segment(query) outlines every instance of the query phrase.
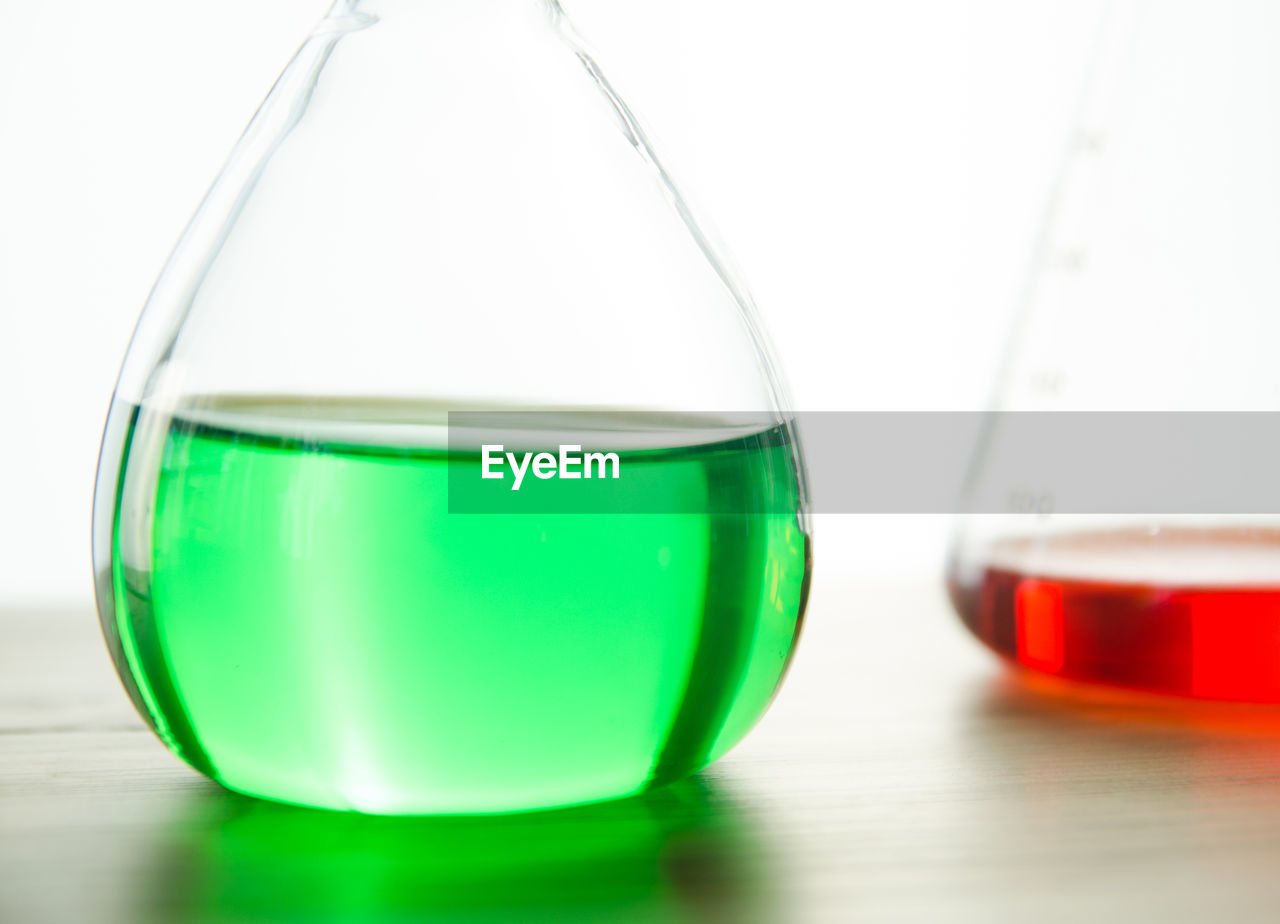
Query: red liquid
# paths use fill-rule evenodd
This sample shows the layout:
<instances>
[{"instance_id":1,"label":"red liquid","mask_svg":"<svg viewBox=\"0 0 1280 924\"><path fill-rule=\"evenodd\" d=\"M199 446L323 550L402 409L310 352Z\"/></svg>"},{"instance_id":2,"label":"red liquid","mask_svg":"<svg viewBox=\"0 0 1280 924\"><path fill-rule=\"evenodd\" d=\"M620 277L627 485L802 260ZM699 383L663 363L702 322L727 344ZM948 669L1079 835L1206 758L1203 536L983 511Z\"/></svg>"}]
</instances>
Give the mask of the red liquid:
<instances>
[{"instance_id":1,"label":"red liquid","mask_svg":"<svg viewBox=\"0 0 1280 924\"><path fill-rule=\"evenodd\" d=\"M953 566L949 587L952 600L967 627L994 651L1026 667L1068 679L1206 699L1280 703L1280 531L1165 529L1158 532L1079 533L1039 539L1010 540L993 545L984 565L972 570Z\"/></svg>"}]
</instances>

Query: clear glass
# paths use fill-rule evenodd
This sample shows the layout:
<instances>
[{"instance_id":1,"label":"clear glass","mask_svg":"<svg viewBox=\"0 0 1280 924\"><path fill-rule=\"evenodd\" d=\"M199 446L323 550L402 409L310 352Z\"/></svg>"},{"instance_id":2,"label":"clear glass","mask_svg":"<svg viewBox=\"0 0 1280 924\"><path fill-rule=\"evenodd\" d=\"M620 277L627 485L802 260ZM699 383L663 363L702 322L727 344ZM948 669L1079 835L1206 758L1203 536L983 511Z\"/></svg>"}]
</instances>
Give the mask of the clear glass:
<instances>
[{"instance_id":1,"label":"clear glass","mask_svg":"<svg viewBox=\"0 0 1280 924\"><path fill-rule=\"evenodd\" d=\"M1263 0L1119 0L1109 8L1094 67L1030 275L1030 284L998 384L997 410L1037 412L1271 412L1280 407L1280 377L1271 348L1280 336L1280 169L1280 55L1280 6ZM949 571L952 599L968 627L996 652L1028 668L1064 677L1161 693L1213 699L1280 702L1280 517L1257 515L1170 514L1089 516L1054 513L1055 484L1001 484L1011 452L1005 427L988 427L970 476L971 496L1009 496L1008 515L967 515L957 525ZM1102 444L1087 451L1103 458L1112 448Z\"/></svg>"},{"instance_id":2,"label":"clear glass","mask_svg":"<svg viewBox=\"0 0 1280 924\"><path fill-rule=\"evenodd\" d=\"M137 707L179 757L233 790L293 803L385 814L509 812L620 797L682 777L724 754L762 714L781 680L800 627L811 567L803 466L784 392L750 299L694 219L637 122L553 0L339 0L298 51L241 138L164 268L138 323L108 416L95 501L94 552L101 622L118 670ZM542 420L585 450L619 451L622 480L591 482L601 496L620 484L628 503L583 511L572 499L585 481L536 481L544 505L451 513L451 486L481 476L481 451L448 424L454 411L505 412L505 449L533 452L554 444Z\"/></svg>"}]
</instances>

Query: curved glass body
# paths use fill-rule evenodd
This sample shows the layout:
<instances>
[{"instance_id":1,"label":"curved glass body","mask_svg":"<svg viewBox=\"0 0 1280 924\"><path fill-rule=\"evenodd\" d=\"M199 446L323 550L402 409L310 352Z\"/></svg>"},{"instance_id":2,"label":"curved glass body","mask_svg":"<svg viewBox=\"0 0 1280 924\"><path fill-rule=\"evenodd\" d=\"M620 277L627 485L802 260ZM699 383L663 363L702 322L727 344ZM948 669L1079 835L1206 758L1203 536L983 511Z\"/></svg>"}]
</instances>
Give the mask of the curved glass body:
<instances>
[{"instance_id":1,"label":"curved glass body","mask_svg":"<svg viewBox=\"0 0 1280 924\"><path fill-rule=\"evenodd\" d=\"M554 3L537 0L341 0L300 49L246 131L170 258L141 317L111 406L100 463L93 532L100 613L109 648L133 701L177 755L228 787L254 795L315 806L390 814L510 812L618 797L682 777L721 755L757 721L779 684L800 628L811 565L802 462L779 380L749 300L696 223L640 128ZM595 480L552 476L528 460L555 445L600 454ZM453 422L457 411L504 414L480 446ZM506 475L485 509L466 508L456 493ZM508 492L522 459L528 484Z\"/></svg>"},{"instance_id":2,"label":"curved glass body","mask_svg":"<svg viewBox=\"0 0 1280 924\"><path fill-rule=\"evenodd\" d=\"M998 410L1036 413L1191 412L1184 443L1165 463L1176 469L1179 452L1211 458L1213 414L1278 410L1280 381L1270 346L1280 333L1274 306L1280 298L1280 273L1274 255L1280 236L1280 123L1273 117L1280 67L1275 49L1280 7L1252 0L1147 2L1122 0L1111 5L1096 68L1057 188L999 388ZM953 601L968 627L995 651L1025 667L1067 678L1166 694L1225 700L1280 702L1280 517L1245 513L1187 514L1177 496L1161 499L1162 512L1091 516L1054 510L1062 497L1054 484L1004 483L1017 450L997 423L988 429L969 482L974 495L1010 497L1011 512L1032 497L1043 512L966 516L957 526L949 573ZM1113 446L1080 447L1082 461L1105 460ZM1231 478L1232 460L1225 457L1213 469Z\"/></svg>"}]
</instances>

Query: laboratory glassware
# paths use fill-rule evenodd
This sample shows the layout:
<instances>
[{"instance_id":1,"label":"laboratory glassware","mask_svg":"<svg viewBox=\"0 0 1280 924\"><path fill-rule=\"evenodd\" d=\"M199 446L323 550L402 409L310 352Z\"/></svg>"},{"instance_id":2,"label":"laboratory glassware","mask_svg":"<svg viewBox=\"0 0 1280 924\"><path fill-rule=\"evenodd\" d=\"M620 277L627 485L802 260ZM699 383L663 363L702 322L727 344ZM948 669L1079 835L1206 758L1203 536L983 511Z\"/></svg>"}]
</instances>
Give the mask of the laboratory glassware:
<instances>
[{"instance_id":1,"label":"laboratory glassware","mask_svg":"<svg viewBox=\"0 0 1280 924\"><path fill-rule=\"evenodd\" d=\"M785 393L750 298L689 209L637 120L554 0L338 0L297 52L238 142L163 269L135 330L107 418L95 501L94 548L100 618L115 665L136 707L177 756L231 789L280 801L380 814L489 813L543 808L625 796L687 775L726 752L758 719L778 687L799 632L811 565L803 466ZM451 487L481 482L481 449L450 423L453 412L491 412L510 422L506 450L543 450L558 431L576 448L620 456L620 480L529 480L542 505L474 508L454 509ZM584 510L576 491L623 502Z\"/></svg>"},{"instance_id":2,"label":"laboratory glassware","mask_svg":"<svg viewBox=\"0 0 1280 924\"><path fill-rule=\"evenodd\" d=\"M1203 422L1221 413L1280 410L1280 376L1272 349L1280 332L1280 60L1280 6L1258 0L1119 0L1108 7L1092 71L1033 263L1028 288L999 379L995 411L1041 414L1188 413L1187 452L1214 453L1200 438ZM995 413L980 442L968 483L969 498L1007 496L1004 514L972 503L957 524L949 568L950 594L964 622L988 647L1027 668L1062 677L1158 693L1224 700L1280 702L1280 518L1263 512L1186 510L1171 496L1154 512L1112 510L1101 516L1065 510L1057 485L1006 482L1015 452L1009 426ZM1117 446L1078 446L1080 457L1106 458ZM1258 427L1271 426L1269 415L1258 414ZM1230 477L1229 458L1218 469Z\"/></svg>"}]
</instances>

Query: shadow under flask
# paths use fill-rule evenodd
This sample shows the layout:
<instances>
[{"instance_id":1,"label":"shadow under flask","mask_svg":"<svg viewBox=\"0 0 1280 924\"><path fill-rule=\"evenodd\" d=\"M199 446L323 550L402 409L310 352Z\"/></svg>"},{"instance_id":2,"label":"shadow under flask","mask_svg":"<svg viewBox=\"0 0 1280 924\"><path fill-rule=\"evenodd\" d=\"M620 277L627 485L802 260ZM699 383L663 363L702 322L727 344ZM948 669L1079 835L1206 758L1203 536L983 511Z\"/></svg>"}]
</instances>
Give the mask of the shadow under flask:
<instances>
[{"instance_id":1,"label":"shadow under flask","mask_svg":"<svg viewBox=\"0 0 1280 924\"><path fill-rule=\"evenodd\" d=\"M1280 6L1258 0L1120 0L1111 4L1094 70L1033 267L1029 296L1016 325L1000 384L997 410L1040 413L1176 412L1188 426L1180 444L1162 464L1174 468L1219 453L1210 435L1226 413L1280 410L1280 371L1273 352L1280 330L1280 74ZM1046 509L1037 513L968 515L958 523L948 572L952 598L966 625L993 650L1027 668L1055 676L1149 692L1218 700L1280 702L1280 516L1256 513L1247 502L1226 513L1187 513L1194 492L1160 499L1160 512L1094 515L1065 511L1056 485L1000 483L1018 449L998 422L986 431L970 480L971 497L1016 496L1030 488ZM1078 462L1091 465L1119 447L1079 446ZM1236 459L1221 458L1212 469L1228 480ZM1258 413L1256 426L1265 432L1274 415Z\"/></svg>"},{"instance_id":2,"label":"shadow under flask","mask_svg":"<svg viewBox=\"0 0 1280 924\"><path fill-rule=\"evenodd\" d=\"M245 132L171 255L140 318L113 398L100 460L93 529L99 612L111 655L134 703L176 755L230 789L285 802L379 814L491 813L536 809L625 796L685 776L721 756L759 719L781 681L800 627L811 567L803 463L783 391L749 298L697 225L638 124L553 0L339 0L297 52Z\"/></svg>"}]
</instances>

